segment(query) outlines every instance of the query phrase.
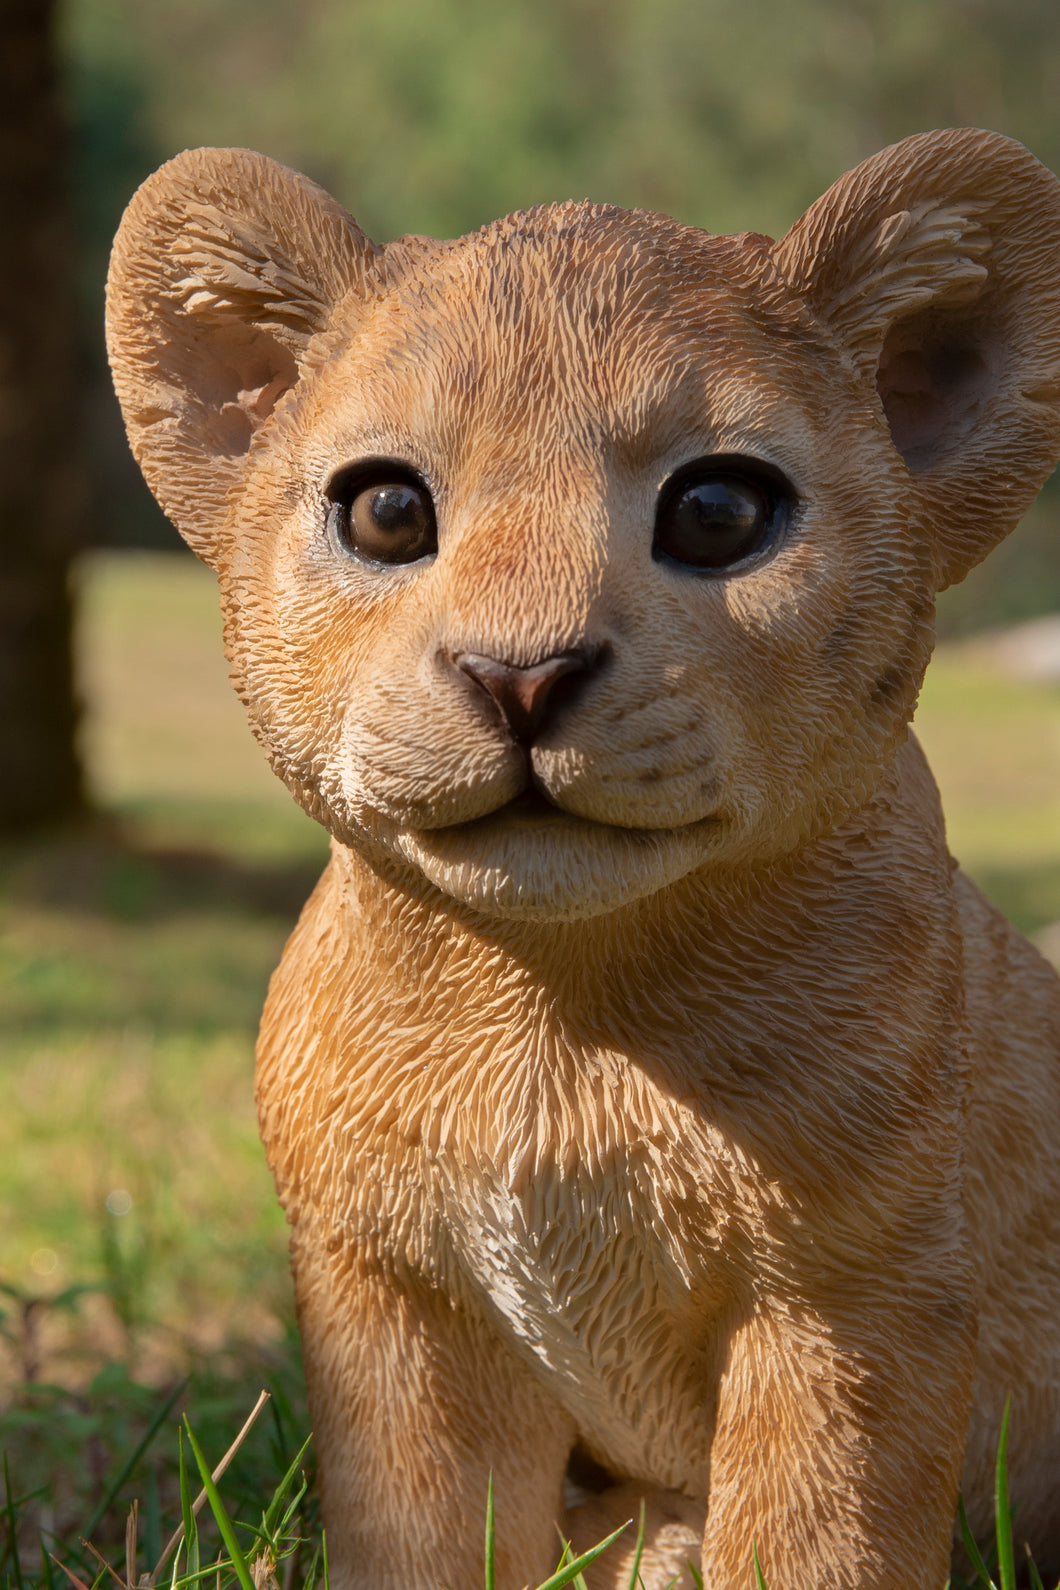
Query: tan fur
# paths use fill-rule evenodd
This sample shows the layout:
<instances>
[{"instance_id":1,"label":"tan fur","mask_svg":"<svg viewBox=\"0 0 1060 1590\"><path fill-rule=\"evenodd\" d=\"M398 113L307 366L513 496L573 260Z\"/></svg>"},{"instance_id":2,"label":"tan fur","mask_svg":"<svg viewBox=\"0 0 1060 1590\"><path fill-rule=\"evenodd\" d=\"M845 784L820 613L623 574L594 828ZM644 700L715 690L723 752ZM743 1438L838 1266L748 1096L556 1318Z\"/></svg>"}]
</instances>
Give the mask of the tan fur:
<instances>
[{"instance_id":1,"label":"tan fur","mask_svg":"<svg viewBox=\"0 0 1060 1590\"><path fill-rule=\"evenodd\" d=\"M992 1449L1009 1395L1019 1526L1051 1573L1060 1572L1060 1066L1060 986L949 861L935 785L907 728L932 642L933 598L1011 529L1060 454L1060 186L1023 148L993 134L959 130L906 140L843 177L783 239L712 237L656 215L571 203L515 215L451 244L408 238L381 250L307 180L247 151L192 151L167 164L134 197L115 245L109 293L109 346L133 447L158 498L220 577L233 678L276 771L333 836L332 859L273 977L259 1044L258 1096L264 1141L288 1218L335 1585L359 1590L478 1584L487 1474L495 1474L501 1590L545 1576L557 1557L557 1523L581 1545L648 1499L648 1590L698 1555L710 1590L749 1586L753 1540L773 1590L937 1590L945 1580L960 1473L975 1528L987 1530ZM773 555L729 576L705 576L652 560L658 487L688 459L734 452L783 469L800 497L794 527ZM439 554L410 565L371 569L328 540L324 488L336 467L372 455L404 460L433 486ZM522 668L587 645L604 660L525 751L453 659L469 652ZM561 1491L575 1446L606 1470L602 1490ZM553 809L511 806L531 775ZM593 1584L620 1584L621 1561L603 1559Z\"/></svg>"}]
</instances>

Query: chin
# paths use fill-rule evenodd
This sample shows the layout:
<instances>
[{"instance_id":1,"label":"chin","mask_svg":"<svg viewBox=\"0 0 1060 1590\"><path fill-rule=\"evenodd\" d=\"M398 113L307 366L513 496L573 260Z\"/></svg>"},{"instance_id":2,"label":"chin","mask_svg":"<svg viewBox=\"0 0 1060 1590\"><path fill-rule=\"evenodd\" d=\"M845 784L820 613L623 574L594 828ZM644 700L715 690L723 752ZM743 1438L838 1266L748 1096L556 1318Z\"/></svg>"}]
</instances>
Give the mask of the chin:
<instances>
[{"instance_id":1,"label":"chin","mask_svg":"<svg viewBox=\"0 0 1060 1590\"><path fill-rule=\"evenodd\" d=\"M443 894L486 915L513 920L563 922L605 915L670 886L702 864L714 850L721 825L713 818L670 829L624 828L577 817L545 804L514 803L489 817L433 830L397 829L390 835L390 847Z\"/></svg>"}]
</instances>

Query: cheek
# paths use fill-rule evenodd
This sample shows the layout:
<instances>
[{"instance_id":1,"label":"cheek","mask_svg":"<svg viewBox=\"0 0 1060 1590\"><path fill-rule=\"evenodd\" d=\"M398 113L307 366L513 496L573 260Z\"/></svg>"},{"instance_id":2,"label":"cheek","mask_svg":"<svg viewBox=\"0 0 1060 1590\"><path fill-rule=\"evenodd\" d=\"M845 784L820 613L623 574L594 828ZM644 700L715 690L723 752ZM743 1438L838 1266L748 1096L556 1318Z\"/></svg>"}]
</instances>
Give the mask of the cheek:
<instances>
[{"instance_id":1,"label":"cheek","mask_svg":"<svg viewBox=\"0 0 1060 1590\"><path fill-rule=\"evenodd\" d=\"M362 681L378 669L380 650L408 659L413 649L402 637L408 627L399 591L388 592L383 584L366 594L358 589L322 535L312 538L298 523L246 558L225 584L226 636L238 686L257 731L274 755L292 769L301 769L336 750L350 709L355 710ZM383 658L383 666L394 666L392 656Z\"/></svg>"},{"instance_id":2,"label":"cheek","mask_svg":"<svg viewBox=\"0 0 1060 1590\"><path fill-rule=\"evenodd\" d=\"M868 699L877 680L884 677L894 641L896 618L908 612L903 596L894 594L894 568L883 577L866 581L858 571L858 549L851 544L837 552L806 536L755 572L729 580L672 582L659 609L644 620L656 651L652 667L697 706L697 728L737 806L746 815L777 822L805 817L859 791L865 769L878 764L892 739L891 724L881 724Z\"/></svg>"}]
</instances>

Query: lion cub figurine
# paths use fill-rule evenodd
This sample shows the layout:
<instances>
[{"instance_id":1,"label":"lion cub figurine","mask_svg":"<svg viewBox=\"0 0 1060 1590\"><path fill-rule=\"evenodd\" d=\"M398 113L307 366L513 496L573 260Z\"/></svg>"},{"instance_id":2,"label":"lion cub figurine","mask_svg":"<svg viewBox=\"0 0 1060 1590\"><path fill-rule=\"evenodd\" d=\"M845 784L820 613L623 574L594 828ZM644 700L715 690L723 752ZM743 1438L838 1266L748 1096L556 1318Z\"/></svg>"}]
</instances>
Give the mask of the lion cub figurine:
<instances>
[{"instance_id":1,"label":"lion cub figurine","mask_svg":"<svg viewBox=\"0 0 1060 1590\"><path fill-rule=\"evenodd\" d=\"M317 185L255 153L205 149L179 155L137 191L116 238L107 302L113 371L136 458L167 513L219 577L233 678L276 773L332 837L332 858L275 972L261 1029L257 1091L265 1146L288 1219L334 1584L342 1590L460 1590L481 1583L486 1480L494 1474L498 1590L541 1581L556 1563L560 1531L580 1549L646 1505L645 1586L655 1590L696 1562L710 1590L752 1586L754 1545L771 1590L942 1590L959 1487L980 1539L989 1529L992 1459L1008 1397L1016 1525L1046 1572L1060 1572L1060 984L950 861L935 784L908 727L933 641L933 600L1015 525L1060 454L1060 184L1017 143L963 129L908 138L843 176L783 237L713 236L656 214L571 202L515 214L454 242L411 236L378 248ZM625 1583L634 1529L594 1567L596 1587Z\"/></svg>"}]
</instances>

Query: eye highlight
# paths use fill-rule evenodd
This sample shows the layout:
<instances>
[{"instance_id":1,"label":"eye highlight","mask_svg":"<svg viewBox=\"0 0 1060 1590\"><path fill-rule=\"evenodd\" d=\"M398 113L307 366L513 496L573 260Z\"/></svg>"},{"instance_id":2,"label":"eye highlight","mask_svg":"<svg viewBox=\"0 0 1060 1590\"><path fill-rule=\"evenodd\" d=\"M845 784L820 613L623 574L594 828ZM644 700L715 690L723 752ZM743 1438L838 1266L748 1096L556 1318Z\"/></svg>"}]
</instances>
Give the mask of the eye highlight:
<instances>
[{"instance_id":1,"label":"eye highlight","mask_svg":"<svg viewBox=\"0 0 1060 1590\"><path fill-rule=\"evenodd\" d=\"M660 488L652 551L656 561L671 561L709 574L731 570L767 551L787 526L796 497L790 482L773 467L741 455L715 455L685 465Z\"/></svg>"},{"instance_id":2,"label":"eye highlight","mask_svg":"<svg viewBox=\"0 0 1060 1590\"><path fill-rule=\"evenodd\" d=\"M339 548L373 562L391 565L411 564L437 552L437 525L432 494L418 475L406 465L388 460L374 460L341 469L328 484L325 493L331 505L328 514L328 528Z\"/></svg>"}]
</instances>

